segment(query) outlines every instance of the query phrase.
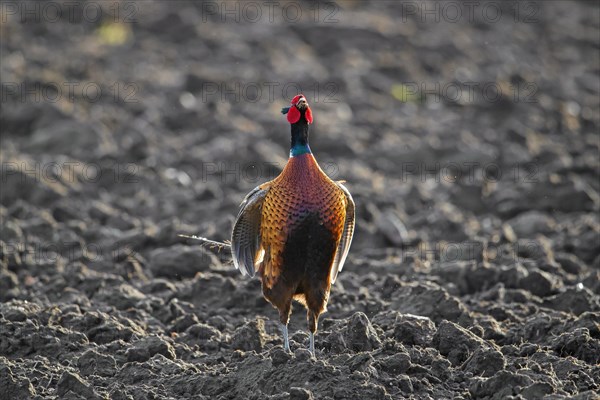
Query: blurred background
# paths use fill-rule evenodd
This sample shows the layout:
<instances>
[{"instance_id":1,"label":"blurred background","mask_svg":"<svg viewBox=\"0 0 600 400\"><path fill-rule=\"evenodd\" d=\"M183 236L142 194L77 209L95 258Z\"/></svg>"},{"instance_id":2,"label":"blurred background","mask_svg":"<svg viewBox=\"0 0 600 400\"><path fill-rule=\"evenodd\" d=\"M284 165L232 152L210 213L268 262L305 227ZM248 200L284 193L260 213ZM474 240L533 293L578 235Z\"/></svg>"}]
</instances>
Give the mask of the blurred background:
<instances>
[{"instance_id":1,"label":"blurred background","mask_svg":"<svg viewBox=\"0 0 600 400\"><path fill-rule=\"evenodd\" d=\"M480 234L487 236L505 219L527 211L540 211L534 219L598 209L598 7L591 2L491 2L487 3L387 2L291 2L275 3L209 2L83 2L79 3L7 2L2 7L2 117L4 174L2 206L43 206L56 217L90 222L90 209L102 204L114 217L99 226L113 241L125 232L157 226L227 238L240 199L253 187L276 176L286 162L290 129L278 110L301 91L310 99L316 117L311 143L318 160L333 178L346 179L358 202L360 220L355 247L383 247L421 240L461 240ZM165 234L161 244L178 240Z\"/></svg>"},{"instance_id":2,"label":"blurred background","mask_svg":"<svg viewBox=\"0 0 600 400\"><path fill-rule=\"evenodd\" d=\"M341 319L360 309L371 319L386 303L379 295L384 283L426 281L475 307L468 310L512 324L477 301L479 292L498 287L526 291L524 302L567 311L598 311L600 252L600 136L600 9L596 1L371 1L280 1L276 2L184 1L2 1L0 13L2 170L0 301L27 300L44 306L72 303L91 309L139 307L139 320L160 320L144 329L172 329L171 300L175 297L198 309L182 308L200 319L220 315L212 324L227 333L257 314L273 318L274 312L261 298L257 281L242 281L224 253L213 255L176 234L196 234L226 241L241 200L254 186L274 178L284 166L289 152L289 124L279 111L298 93L306 95L316 120L311 129L311 148L323 168L333 179L344 179L357 204L357 229L347 265L333 291L330 316ZM582 294L554 299L567 288L578 286ZM137 302L152 297L156 304L141 306ZM294 326L303 330L304 323L299 315ZM516 312L524 319L533 311Z\"/></svg>"},{"instance_id":3,"label":"blurred background","mask_svg":"<svg viewBox=\"0 0 600 400\"><path fill-rule=\"evenodd\" d=\"M2 8L2 153L8 175L1 203L7 208L23 202L87 222L90 210L99 201L120 215L118 224L101 224L115 234L148 224L189 225L191 230L226 239L238 203L249 189L277 174L287 160L289 126L278 110L300 91L309 98L316 117L310 142L318 159L333 178L346 179L359 203L360 219L356 247L394 246L397 234L378 234L377 219L380 212L394 214L421 240L447 238L446 225L459 237L471 236L489 219L490 225L533 209L547 214L595 211L598 205L598 7L592 2L484 2L478 5L456 2L286 2L276 3L210 2L82 2L78 3L6 2ZM11 169L23 170L21 163L31 164L34 183L11 184L22 180Z\"/></svg>"}]
</instances>

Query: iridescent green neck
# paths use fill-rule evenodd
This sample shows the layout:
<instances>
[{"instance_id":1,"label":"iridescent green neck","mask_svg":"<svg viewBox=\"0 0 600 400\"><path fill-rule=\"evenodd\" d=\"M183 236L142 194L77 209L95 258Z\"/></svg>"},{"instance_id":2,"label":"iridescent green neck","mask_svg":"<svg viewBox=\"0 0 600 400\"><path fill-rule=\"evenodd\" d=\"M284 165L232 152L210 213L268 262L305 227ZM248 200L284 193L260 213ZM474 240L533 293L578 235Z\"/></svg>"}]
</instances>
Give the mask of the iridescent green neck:
<instances>
[{"instance_id":1,"label":"iridescent green neck","mask_svg":"<svg viewBox=\"0 0 600 400\"><path fill-rule=\"evenodd\" d=\"M291 125L291 140L290 157L292 157L304 154L310 154L311 152L308 141L309 133L309 126L305 118L302 116L299 121Z\"/></svg>"},{"instance_id":2,"label":"iridescent green neck","mask_svg":"<svg viewBox=\"0 0 600 400\"><path fill-rule=\"evenodd\" d=\"M309 144L303 145L298 144L298 145L293 146L290 150L290 157L298 156L304 154L310 154L311 152L310 147L307 145Z\"/></svg>"}]
</instances>

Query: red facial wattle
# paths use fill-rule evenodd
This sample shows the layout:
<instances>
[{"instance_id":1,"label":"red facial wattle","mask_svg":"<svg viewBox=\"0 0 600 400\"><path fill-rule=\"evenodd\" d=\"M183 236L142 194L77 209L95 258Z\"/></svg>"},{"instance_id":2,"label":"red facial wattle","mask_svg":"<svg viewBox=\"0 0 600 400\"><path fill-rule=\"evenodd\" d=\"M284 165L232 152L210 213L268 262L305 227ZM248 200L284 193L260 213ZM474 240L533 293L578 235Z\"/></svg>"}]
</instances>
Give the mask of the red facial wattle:
<instances>
[{"instance_id":1,"label":"red facial wattle","mask_svg":"<svg viewBox=\"0 0 600 400\"><path fill-rule=\"evenodd\" d=\"M300 112L294 104L289 110L287 114L287 120L292 124L298 122L301 116Z\"/></svg>"},{"instance_id":2,"label":"red facial wattle","mask_svg":"<svg viewBox=\"0 0 600 400\"><path fill-rule=\"evenodd\" d=\"M309 125L313 123L313 118L312 113L310 107L307 106L305 113L305 117Z\"/></svg>"},{"instance_id":3,"label":"red facial wattle","mask_svg":"<svg viewBox=\"0 0 600 400\"><path fill-rule=\"evenodd\" d=\"M297 107L298 102L301 98L305 98L303 94L299 94L294 97L291 101L291 106L287 114L287 120L292 124L298 122L301 116L301 111ZM310 108L307 103L305 110L305 117L309 125L313 123L313 119L312 113Z\"/></svg>"}]
</instances>

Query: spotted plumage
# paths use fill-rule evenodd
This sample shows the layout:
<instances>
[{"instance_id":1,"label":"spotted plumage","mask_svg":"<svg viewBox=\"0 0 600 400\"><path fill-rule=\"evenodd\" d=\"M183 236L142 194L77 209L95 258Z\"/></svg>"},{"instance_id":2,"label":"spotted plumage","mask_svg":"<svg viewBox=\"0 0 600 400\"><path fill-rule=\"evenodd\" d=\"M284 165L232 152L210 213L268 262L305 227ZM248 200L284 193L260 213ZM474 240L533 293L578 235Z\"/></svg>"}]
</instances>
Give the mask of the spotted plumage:
<instances>
[{"instance_id":1,"label":"spotted plumage","mask_svg":"<svg viewBox=\"0 0 600 400\"><path fill-rule=\"evenodd\" d=\"M297 300L307 308L307 316L310 333L310 349L314 355L314 338L319 316L326 309L331 285L342 268L348 253L354 229L354 203L348 190L339 182L334 182L321 170L308 145L308 128L312 120L312 113L303 95L298 95L292 101L291 108L283 110L291 123L292 141L289 160L281 174L272 181L263 184L253 190L243 201L232 234L232 253L235 265L245 275L253 276L257 270L261 278L264 297L279 310L284 338L284 347L289 350L287 330L292 300Z\"/></svg>"}]
</instances>

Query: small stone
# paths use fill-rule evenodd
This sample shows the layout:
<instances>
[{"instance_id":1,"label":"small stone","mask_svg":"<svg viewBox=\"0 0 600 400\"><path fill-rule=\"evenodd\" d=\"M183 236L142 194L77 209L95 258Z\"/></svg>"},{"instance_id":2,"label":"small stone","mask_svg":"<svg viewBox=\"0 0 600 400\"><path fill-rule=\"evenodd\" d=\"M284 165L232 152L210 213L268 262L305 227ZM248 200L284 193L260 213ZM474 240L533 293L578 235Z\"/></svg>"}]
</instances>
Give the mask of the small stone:
<instances>
[{"instance_id":1,"label":"small stone","mask_svg":"<svg viewBox=\"0 0 600 400\"><path fill-rule=\"evenodd\" d=\"M343 353L347 350L347 345L342 332L336 331L328 335L326 340L331 351L335 353Z\"/></svg>"},{"instance_id":2,"label":"small stone","mask_svg":"<svg viewBox=\"0 0 600 400\"><path fill-rule=\"evenodd\" d=\"M76 158L100 148L103 140L110 139L102 134L98 128L89 121L81 122L74 119L55 119L43 125L37 125L29 138L26 148L34 154L40 152L44 152L48 154L60 155L64 154Z\"/></svg>"},{"instance_id":3,"label":"small stone","mask_svg":"<svg viewBox=\"0 0 600 400\"><path fill-rule=\"evenodd\" d=\"M288 362L291 358L291 354L287 351L282 348L278 347L276 347L272 350L271 355L271 357L273 365L276 366L284 364Z\"/></svg>"},{"instance_id":4,"label":"small stone","mask_svg":"<svg viewBox=\"0 0 600 400\"><path fill-rule=\"evenodd\" d=\"M260 319L256 319L245 324L234 332L232 340L232 346L234 349L248 351L253 350L257 352L261 352L266 341L266 336L264 320Z\"/></svg>"},{"instance_id":5,"label":"small stone","mask_svg":"<svg viewBox=\"0 0 600 400\"><path fill-rule=\"evenodd\" d=\"M528 376L507 371L499 371L493 376L485 380L477 380L473 382L469 388L471 395L475 398L479 398L490 397L494 399L502 399L519 393L522 387L531 385L533 383L532 379Z\"/></svg>"},{"instance_id":6,"label":"small stone","mask_svg":"<svg viewBox=\"0 0 600 400\"><path fill-rule=\"evenodd\" d=\"M409 284L404 284L393 293L390 304L392 308L402 313L405 313L428 317L437 324L445 319L467 325L471 323L473 318L465 305L457 298L451 295L444 289L435 284L429 283L413 283Z\"/></svg>"},{"instance_id":7,"label":"small stone","mask_svg":"<svg viewBox=\"0 0 600 400\"><path fill-rule=\"evenodd\" d=\"M449 377L452 370L451 368L452 366L451 362L441 356L440 358L434 359L431 364L431 371L434 375L436 377L440 379L445 380Z\"/></svg>"},{"instance_id":8,"label":"small stone","mask_svg":"<svg viewBox=\"0 0 600 400\"><path fill-rule=\"evenodd\" d=\"M544 271L536 269L531 272L519 282L519 286L524 289L529 291L533 294L537 296L544 297L549 295L556 291L557 287L559 283L552 275Z\"/></svg>"},{"instance_id":9,"label":"small stone","mask_svg":"<svg viewBox=\"0 0 600 400\"><path fill-rule=\"evenodd\" d=\"M125 326L114 320L106 320L106 321L89 329L86 333L90 341L100 344L104 344L112 342L116 340L123 340L127 341L132 337L134 333L142 333L136 329Z\"/></svg>"},{"instance_id":10,"label":"small stone","mask_svg":"<svg viewBox=\"0 0 600 400\"><path fill-rule=\"evenodd\" d=\"M59 203L53 206L52 213L53 218L58 222L68 222L66 221L81 219L81 216L79 210L73 208L65 204Z\"/></svg>"},{"instance_id":11,"label":"small stone","mask_svg":"<svg viewBox=\"0 0 600 400\"><path fill-rule=\"evenodd\" d=\"M213 326L221 331L227 328L227 321L223 317L219 315L214 315L216 316L212 316L206 321L212 326Z\"/></svg>"},{"instance_id":12,"label":"small stone","mask_svg":"<svg viewBox=\"0 0 600 400\"><path fill-rule=\"evenodd\" d=\"M356 312L350 319L345 329L343 334L345 342L349 349L356 351L369 351L379 347L381 342L376 333L367 316L361 312Z\"/></svg>"},{"instance_id":13,"label":"small stone","mask_svg":"<svg viewBox=\"0 0 600 400\"><path fill-rule=\"evenodd\" d=\"M173 293L177 291L175 285L171 282L167 280L162 278L157 278L159 279L154 279L145 285L145 292L154 293L169 292Z\"/></svg>"},{"instance_id":14,"label":"small stone","mask_svg":"<svg viewBox=\"0 0 600 400\"><path fill-rule=\"evenodd\" d=\"M469 331L450 321L442 321L439 326L437 331L433 339L433 345L439 350L442 355L447 356L448 360L455 366L462 364L468 357L472 353L479 347L486 346L485 342L480 338Z\"/></svg>"},{"instance_id":15,"label":"small stone","mask_svg":"<svg viewBox=\"0 0 600 400\"><path fill-rule=\"evenodd\" d=\"M503 331L501 326L495 318L491 316L483 316L479 318L479 322L483 330L482 338L486 340L496 340L502 339L506 336L504 331Z\"/></svg>"},{"instance_id":16,"label":"small stone","mask_svg":"<svg viewBox=\"0 0 600 400\"><path fill-rule=\"evenodd\" d=\"M132 286L124 283L117 286L104 288L99 292L95 298L95 300L103 301L114 306L120 310L124 310L135 306L147 297L144 294Z\"/></svg>"},{"instance_id":17,"label":"small stone","mask_svg":"<svg viewBox=\"0 0 600 400\"><path fill-rule=\"evenodd\" d=\"M213 337L220 338L221 334L217 329L209 325L201 323L197 323L189 327L185 332L196 338L201 339L207 340Z\"/></svg>"},{"instance_id":18,"label":"small stone","mask_svg":"<svg viewBox=\"0 0 600 400\"><path fill-rule=\"evenodd\" d=\"M600 299L587 288L568 287L564 292L545 298L543 304L545 306L557 310L579 315L585 312L595 312L600 311Z\"/></svg>"},{"instance_id":19,"label":"small stone","mask_svg":"<svg viewBox=\"0 0 600 400\"><path fill-rule=\"evenodd\" d=\"M170 359L174 360L176 357L175 351L172 345L165 340L157 336L151 336L142 339L134 343L132 347L128 349L126 353L128 362L144 362L150 359L156 354L160 354Z\"/></svg>"},{"instance_id":20,"label":"small stone","mask_svg":"<svg viewBox=\"0 0 600 400\"><path fill-rule=\"evenodd\" d=\"M92 387L83 380L79 375L68 372L64 372L58 382L57 387L57 393L60 398L66 398L71 393L81 396L86 399L99 400L104 399L94 391Z\"/></svg>"},{"instance_id":21,"label":"small stone","mask_svg":"<svg viewBox=\"0 0 600 400\"><path fill-rule=\"evenodd\" d=\"M9 220L3 222L2 226L0 226L0 236L5 242L10 244L13 243L23 243L23 232L21 228L17 222L13 220L9 219Z\"/></svg>"},{"instance_id":22,"label":"small stone","mask_svg":"<svg viewBox=\"0 0 600 400\"><path fill-rule=\"evenodd\" d=\"M486 348L479 347L475 351L463 366L464 370L471 372L475 375L479 375L488 377L505 368L506 362L502 353L496 349Z\"/></svg>"},{"instance_id":23,"label":"small stone","mask_svg":"<svg viewBox=\"0 0 600 400\"><path fill-rule=\"evenodd\" d=\"M572 254L568 253L556 253L554 256L556 262L561 265L562 268L568 273L578 275L586 268L584 263L576 256Z\"/></svg>"},{"instance_id":24,"label":"small stone","mask_svg":"<svg viewBox=\"0 0 600 400\"><path fill-rule=\"evenodd\" d=\"M506 288L517 288L520 281L521 280L528 275L528 271L523 265L519 263L515 263L514 265L508 266L502 266L499 271L498 280L503 283Z\"/></svg>"},{"instance_id":25,"label":"small stone","mask_svg":"<svg viewBox=\"0 0 600 400\"><path fill-rule=\"evenodd\" d=\"M88 350L81 355L77 361L77 365L81 373L86 376L93 375L105 377L113 376L116 372L116 361L112 356L101 354L94 350Z\"/></svg>"},{"instance_id":26,"label":"small stone","mask_svg":"<svg viewBox=\"0 0 600 400\"><path fill-rule=\"evenodd\" d=\"M554 388L549 383L545 382L537 382L525 388L520 394L523 397L528 400L532 400L544 398L547 395L554 393Z\"/></svg>"},{"instance_id":27,"label":"small stone","mask_svg":"<svg viewBox=\"0 0 600 400\"><path fill-rule=\"evenodd\" d=\"M520 289L506 289L504 292L503 299L505 303L520 303L525 304L530 302L534 302L539 303L541 300L537 296L533 296L530 292Z\"/></svg>"},{"instance_id":28,"label":"small stone","mask_svg":"<svg viewBox=\"0 0 600 400\"><path fill-rule=\"evenodd\" d=\"M36 390L27 378L21 378L14 376L10 368L6 365L0 364L0 392L2 393L2 397L6 396L7 399L33 398L36 394Z\"/></svg>"},{"instance_id":29,"label":"small stone","mask_svg":"<svg viewBox=\"0 0 600 400\"><path fill-rule=\"evenodd\" d=\"M427 317L423 317L409 314L401 314L397 320L394 329L394 338L404 344L411 345L415 344L421 346L427 346L431 341L436 331L436 327L432 320Z\"/></svg>"},{"instance_id":30,"label":"small stone","mask_svg":"<svg viewBox=\"0 0 600 400\"><path fill-rule=\"evenodd\" d=\"M600 364L600 340L592 337L588 328L578 328L572 331L563 333L552 341L552 349L562 356L572 356L579 359L594 365Z\"/></svg>"},{"instance_id":31,"label":"small stone","mask_svg":"<svg viewBox=\"0 0 600 400\"><path fill-rule=\"evenodd\" d=\"M411 366L411 359L408 353L398 353L391 356L385 358L379 362L379 363L384 371L394 374L400 374L406 372Z\"/></svg>"},{"instance_id":32,"label":"small stone","mask_svg":"<svg viewBox=\"0 0 600 400\"><path fill-rule=\"evenodd\" d=\"M45 180L37 179L27 174L26 170L10 171L6 171L3 167L1 172L2 186L2 205L8 207L14 204L21 199L26 199L30 204L43 207L56 202L65 196L67 191L63 185L57 184L52 185ZM22 165L26 168L34 168L34 165Z\"/></svg>"},{"instance_id":33,"label":"small stone","mask_svg":"<svg viewBox=\"0 0 600 400\"><path fill-rule=\"evenodd\" d=\"M4 315L4 318L9 321L17 322L21 322L26 320L27 319L27 315L22 309L18 308L9 308Z\"/></svg>"},{"instance_id":34,"label":"small stone","mask_svg":"<svg viewBox=\"0 0 600 400\"><path fill-rule=\"evenodd\" d=\"M218 265L218 260L216 256L208 252L200 246L186 246L177 244L170 247L156 249L150 253L148 258L149 262L149 268L155 276L173 278L194 277L197 272L208 271L211 265Z\"/></svg>"},{"instance_id":35,"label":"small stone","mask_svg":"<svg viewBox=\"0 0 600 400\"><path fill-rule=\"evenodd\" d=\"M440 261L443 263L447 263L473 260L479 262L483 261L484 243L472 241L457 243L451 243L444 247L440 255Z\"/></svg>"},{"instance_id":36,"label":"small stone","mask_svg":"<svg viewBox=\"0 0 600 400\"><path fill-rule=\"evenodd\" d=\"M171 326L170 330L174 332L183 332L191 326L199 323L197 316L194 314L184 314L174 320Z\"/></svg>"},{"instance_id":37,"label":"small stone","mask_svg":"<svg viewBox=\"0 0 600 400\"><path fill-rule=\"evenodd\" d=\"M310 360L312 357L312 355L308 349L304 348L298 348L294 353L296 360L301 362Z\"/></svg>"},{"instance_id":38,"label":"small stone","mask_svg":"<svg viewBox=\"0 0 600 400\"><path fill-rule=\"evenodd\" d=\"M400 389L403 393L413 393L414 390L412 382L409 376L404 374L400 374L397 379L398 385Z\"/></svg>"},{"instance_id":39,"label":"small stone","mask_svg":"<svg viewBox=\"0 0 600 400\"><path fill-rule=\"evenodd\" d=\"M545 262L549 259L550 255L549 250L543 243L542 239L519 239L514 245L514 255L524 264L536 265L536 263Z\"/></svg>"},{"instance_id":40,"label":"small stone","mask_svg":"<svg viewBox=\"0 0 600 400\"><path fill-rule=\"evenodd\" d=\"M364 372L370 369L372 364L373 364L374 360L373 356L370 353L364 352L355 355L350 358L346 364L350 370L350 371L354 372L355 371L359 371Z\"/></svg>"},{"instance_id":41,"label":"small stone","mask_svg":"<svg viewBox=\"0 0 600 400\"><path fill-rule=\"evenodd\" d=\"M312 392L304 388L296 387L291 387L290 390L290 394L289 399L292 400L313 400L314 398Z\"/></svg>"},{"instance_id":42,"label":"small stone","mask_svg":"<svg viewBox=\"0 0 600 400\"><path fill-rule=\"evenodd\" d=\"M556 222L550 216L538 211L529 211L520 214L507 222L509 224L519 238L524 238L533 237L539 234L548 234L554 232L556 228Z\"/></svg>"}]
</instances>

